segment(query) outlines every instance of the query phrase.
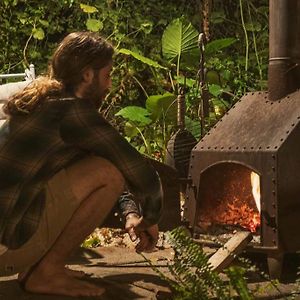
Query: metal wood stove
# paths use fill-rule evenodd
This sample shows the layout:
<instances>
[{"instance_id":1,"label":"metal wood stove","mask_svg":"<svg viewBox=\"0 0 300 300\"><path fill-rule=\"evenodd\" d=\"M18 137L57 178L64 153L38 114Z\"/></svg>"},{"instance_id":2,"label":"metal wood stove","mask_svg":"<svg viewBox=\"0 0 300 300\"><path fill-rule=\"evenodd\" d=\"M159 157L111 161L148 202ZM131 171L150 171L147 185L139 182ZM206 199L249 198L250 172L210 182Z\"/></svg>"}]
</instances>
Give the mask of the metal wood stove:
<instances>
[{"instance_id":1,"label":"metal wood stove","mask_svg":"<svg viewBox=\"0 0 300 300\"><path fill-rule=\"evenodd\" d=\"M259 238L255 248L266 253L268 257L270 276L279 277L284 253L300 250L300 90L300 2L296 0L270 0L270 35L269 92L248 93L237 102L231 109L202 139L192 150L188 176L192 183L187 188L187 198L184 210L184 218L195 233L209 231L209 227L215 223L221 223L233 225L239 225L255 232ZM230 218L233 213L237 215Z\"/></svg>"}]
</instances>

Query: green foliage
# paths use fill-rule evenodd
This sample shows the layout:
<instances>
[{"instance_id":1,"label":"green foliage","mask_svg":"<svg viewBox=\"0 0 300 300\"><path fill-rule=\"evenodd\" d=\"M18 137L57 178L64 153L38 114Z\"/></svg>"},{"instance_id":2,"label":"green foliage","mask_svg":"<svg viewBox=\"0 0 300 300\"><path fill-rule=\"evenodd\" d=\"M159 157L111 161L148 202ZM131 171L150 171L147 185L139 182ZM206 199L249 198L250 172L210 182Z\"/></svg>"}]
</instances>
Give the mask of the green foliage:
<instances>
[{"instance_id":1,"label":"green foliage","mask_svg":"<svg viewBox=\"0 0 300 300\"><path fill-rule=\"evenodd\" d=\"M246 283L244 279L244 275L246 271L244 268L240 267L229 267L226 271L226 273L230 280L230 284L234 290L236 290L241 299L245 300L249 300L253 299L253 296L249 291L247 287Z\"/></svg>"},{"instance_id":2,"label":"green foliage","mask_svg":"<svg viewBox=\"0 0 300 300\"><path fill-rule=\"evenodd\" d=\"M149 117L150 114L149 111L141 107L133 106L127 106L119 111L119 112L114 115L119 116L121 116L126 119L130 121L135 122L143 126L147 125L151 123L151 119Z\"/></svg>"},{"instance_id":3,"label":"green foliage","mask_svg":"<svg viewBox=\"0 0 300 300\"><path fill-rule=\"evenodd\" d=\"M119 49L118 52L119 53L127 55L130 55L136 59L149 66L157 68L166 69L167 69L166 67L162 66L157 62L146 57L142 55L128 49L127 49L121 48L123 49Z\"/></svg>"},{"instance_id":4,"label":"green foliage","mask_svg":"<svg viewBox=\"0 0 300 300\"><path fill-rule=\"evenodd\" d=\"M173 299L176 300L203 300L213 298L223 300L232 299L238 295L238 299L247 300L253 299L253 296L248 289L244 277L243 277L245 270L240 267L238 268L232 267L227 270L226 274L228 275L229 281L224 281L217 272L213 271L211 266L208 262L208 257L203 251L201 247L192 240L188 235L185 228L181 227L172 230L169 234L169 239L175 252L174 261L167 266L170 272L170 276L166 275L148 261L154 270L158 273L160 277L168 282L174 294Z\"/></svg>"},{"instance_id":5,"label":"green foliage","mask_svg":"<svg viewBox=\"0 0 300 300\"><path fill-rule=\"evenodd\" d=\"M162 118L165 120L173 121L175 124L176 120L177 108L176 100L176 96L173 94L168 92L161 95L152 95L146 99L146 107L151 114L151 118L155 121Z\"/></svg>"},{"instance_id":6,"label":"green foliage","mask_svg":"<svg viewBox=\"0 0 300 300\"><path fill-rule=\"evenodd\" d=\"M193 50L197 49L197 41L199 33L192 25L192 24L187 22L186 18L180 18L172 21L164 31L162 38L162 52L164 57L169 60L177 59L177 75L179 75L180 62L182 55L186 54L190 54Z\"/></svg>"},{"instance_id":7,"label":"green foliage","mask_svg":"<svg viewBox=\"0 0 300 300\"><path fill-rule=\"evenodd\" d=\"M89 18L86 22L86 26L89 31L96 32L101 31L103 28L103 23L100 21L96 19Z\"/></svg>"},{"instance_id":8,"label":"green foliage","mask_svg":"<svg viewBox=\"0 0 300 300\"><path fill-rule=\"evenodd\" d=\"M176 121L176 103L175 105L176 95L169 93L165 93L162 95L153 95L147 98L146 103L146 108L134 106L127 106L116 113L115 116L120 116L127 121L124 127L124 132L128 141L130 141L140 152L163 161L165 156L166 146L171 134L171 129L173 128ZM142 142L142 146L140 142L140 138Z\"/></svg>"},{"instance_id":9,"label":"green foliage","mask_svg":"<svg viewBox=\"0 0 300 300\"><path fill-rule=\"evenodd\" d=\"M233 44L237 41L235 38L222 38L224 39L219 39L209 42L205 47L205 51L206 55L210 55L217 54L217 52L232 45Z\"/></svg>"},{"instance_id":10,"label":"green foliage","mask_svg":"<svg viewBox=\"0 0 300 300\"><path fill-rule=\"evenodd\" d=\"M163 160L165 146L168 138L176 129L175 115L176 105L169 108L170 100L155 100L163 97L164 93L177 94L178 86L186 83L187 125L198 139L200 130L199 109L201 98L197 77L199 62L199 50L197 45L198 33L202 31L201 1L133 0L91 0L87 1L77 0L49 0L45 2L33 0L3 0L0 9L0 73L21 72L31 63L35 64L37 75L46 72L49 59L58 42L68 33L72 31L87 30L99 32L110 40L118 50L115 59L115 63L113 88L107 101L102 108L108 118L114 119L116 113L126 106L138 106L148 110L151 123L147 126L141 122L132 121L130 116L125 117L120 114L115 123L125 134L130 133L127 139L138 149ZM206 77L210 93L210 117L207 121L205 131L209 129L245 92L265 89L268 58L268 0L253 0L225 1L217 0L213 2L210 22L211 39L205 47ZM163 103L164 107L159 113L156 107L155 101Z\"/></svg>"}]
</instances>

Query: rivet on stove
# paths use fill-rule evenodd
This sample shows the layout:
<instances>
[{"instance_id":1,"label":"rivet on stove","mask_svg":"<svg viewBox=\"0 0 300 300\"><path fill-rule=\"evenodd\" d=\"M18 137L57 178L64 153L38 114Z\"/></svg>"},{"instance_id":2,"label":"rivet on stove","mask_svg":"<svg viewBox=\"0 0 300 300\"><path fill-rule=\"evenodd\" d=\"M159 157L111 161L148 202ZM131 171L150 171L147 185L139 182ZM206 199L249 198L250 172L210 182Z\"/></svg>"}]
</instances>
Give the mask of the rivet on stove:
<instances>
[{"instance_id":1,"label":"rivet on stove","mask_svg":"<svg viewBox=\"0 0 300 300\"><path fill-rule=\"evenodd\" d=\"M278 147L279 146L275 146L274 149L277 149Z\"/></svg>"},{"instance_id":2,"label":"rivet on stove","mask_svg":"<svg viewBox=\"0 0 300 300\"><path fill-rule=\"evenodd\" d=\"M220 149L224 149L223 145Z\"/></svg>"},{"instance_id":3,"label":"rivet on stove","mask_svg":"<svg viewBox=\"0 0 300 300\"><path fill-rule=\"evenodd\" d=\"M282 137L280 140L281 142L285 140L283 139Z\"/></svg>"},{"instance_id":4,"label":"rivet on stove","mask_svg":"<svg viewBox=\"0 0 300 300\"><path fill-rule=\"evenodd\" d=\"M253 147L249 147L253 150L255 148Z\"/></svg>"},{"instance_id":5,"label":"rivet on stove","mask_svg":"<svg viewBox=\"0 0 300 300\"><path fill-rule=\"evenodd\" d=\"M275 195L276 194L275 190L272 190L272 194ZM273 207L275 204L276 203L272 203Z\"/></svg>"},{"instance_id":6,"label":"rivet on stove","mask_svg":"<svg viewBox=\"0 0 300 300\"><path fill-rule=\"evenodd\" d=\"M219 148L217 147L217 146L213 148L215 149Z\"/></svg>"},{"instance_id":7,"label":"rivet on stove","mask_svg":"<svg viewBox=\"0 0 300 300\"><path fill-rule=\"evenodd\" d=\"M271 241L275 244L276 244L276 241L274 240Z\"/></svg>"},{"instance_id":8,"label":"rivet on stove","mask_svg":"<svg viewBox=\"0 0 300 300\"><path fill-rule=\"evenodd\" d=\"M292 127L296 125L294 123L290 125L292 126Z\"/></svg>"},{"instance_id":9,"label":"rivet on stove","mask_svg":"<svg viewBox=\"0 0 300 300\"><path fill-rule=\"evenodd\" d=\"M275 234L277 230L276 229L276 228L274 228L272 229Z\"/></svg>"},{"instance_id":10,"label":"rivet on stove","mask_svg":"<svg viewBox=\"0 0 300 300\"><path fill-rule=\"evenodd\" d=\"M276 158L274 154L273 153L272 157L274 160Z\"/></svg>"},{"instance_id":11,"label":"rivet on stove","mask_svg":"<svg viewBox=\"0 0 300 300\"><path fill-rule=\"evenodd\" d=\"M190 166L191 170L193 167L191 164Z\"/></svg>"},{"instance_id":12,"label":"rivet on stove","mask_svg":"<svg viewBox=\"0 0 300 300\"><path fill-rule=\"evenodd\" d=\"M272 170L273 171L277 170L276 169L273 165Z\"/></svg>"},{"instance_id":13,"label":"rivet on stove","mask_svg":"<svg viewBox=\"0 0 300 300\"><path fill-rule=\"evenodd\" d=\"M240 147L236 147L236 150L240 149L238 148Z\"/></svg>"},{"instance_id":14,"label":"rivet on stove","mask_svg":"<svg viewBox=\"0 0 300 300\"><path fill-rule=\"evenodd\" d=\"M229 150L231 150L231 147L228 147Z\"/></svg>"},{"instance_id":15,"label":"rivet on stove","mask_svg":"<svg viewBox=\"0 0 300 300\"><path fill-rule=\"evenodd\" d=\"M289 134L289 131L286 131L286 134Z\"/></svg>"},{"instance_id":16,"label":"rivet on stove","mask_svg":"<svg viewBox=\"0 0 300 300\"><path fill-rule=\"evenodd\" d=\"M244 147L242 148L245 150L248 148Z\"/></svg>"},{"instance_id":17,"label":"rivet on stove","mask_svg":"<svg viewBox=\"0 0 300 300\"><path fill-rule=\"evenodd\" d=\"M272 178L272 179L273 184L277 183L276 182L275 178Z\"/></svg>"},{"instance_id":18,"label":"rivet on stove","mask_svg":"<svg viewBox=\"0 0 300 300\"><path fill-rule=\"evenodd\" d=\"M270 149L270 146L265 147L268 149Z\"/></svg>"},{"instance_id":19,"label":"rivet on stove","mask_svg":"<svg viewBox=\"0 0 300 300\"><path fill-rule=\"evenodd\" d=\"M207 149L211 149L210 145Z\"/></svg>"},{"instance_id":20,"label":"rivet on stove","mask_svg":"<svg viewBox=\"0 0 300 300\"><path fill-rule=\"evenodd\" d=\"M261 145L260 147L259 145L258 149L262 149Z\"/></svg>"}]
</instances>

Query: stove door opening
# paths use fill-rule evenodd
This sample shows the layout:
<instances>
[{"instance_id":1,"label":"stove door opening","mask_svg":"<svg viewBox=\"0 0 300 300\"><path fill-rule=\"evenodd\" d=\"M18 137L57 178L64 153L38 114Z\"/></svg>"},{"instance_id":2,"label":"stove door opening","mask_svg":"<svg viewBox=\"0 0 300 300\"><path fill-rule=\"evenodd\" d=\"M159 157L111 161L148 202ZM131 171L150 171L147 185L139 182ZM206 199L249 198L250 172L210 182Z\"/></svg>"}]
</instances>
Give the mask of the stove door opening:
<instances>
[{"instance_id":1,"label":"stove door opening","mask_svg":"<svg viewBox=\"0 0 300 300\"><path fill-rule=\"evenodd\" d=\"M200 177L200 183L198 197L196 217L196 226L202 233L217 233L214 231L226 230L244 230L248 230L255 234L258 234L261 222L260 212L261 210L260 177L255 171L241 164L229 162L223 162L210 167L203 172Z\"/></svg>"}]
</instances>

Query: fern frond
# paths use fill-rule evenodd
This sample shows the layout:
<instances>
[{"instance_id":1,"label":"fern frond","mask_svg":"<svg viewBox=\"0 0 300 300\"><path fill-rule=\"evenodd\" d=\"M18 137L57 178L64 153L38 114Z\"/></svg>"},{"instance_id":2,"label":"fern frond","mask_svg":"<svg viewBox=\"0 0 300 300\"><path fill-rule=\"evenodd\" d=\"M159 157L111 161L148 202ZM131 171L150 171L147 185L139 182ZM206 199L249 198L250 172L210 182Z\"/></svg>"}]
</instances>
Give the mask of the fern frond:
<instances>
[{"instance_id":1,"label":"fern frond","mask_svg":"<svg viewBox=\"0 0 300 300\"><path fill-rule=\"evenodd\" d=\"M230 268L227 274L230 280L229 284L224 282L221 278L218 273L212 270L212 266L208 262L209 258L204 252L202 248L192 240L192 239L187 233L187 229L180 227L169 232L168 238L174 250L175 255L174 256L173 263L167 265L169 272L172 277L168 277L164 274L148 260L144 257L161 278L169 283L174 292L174 300L204 300L214 298L222 300L232 300L231 291L233 288L242 300L248 300L253 299L251 294L248 289L243 276L243 269Z\"/></svg>"}]
</instances>

